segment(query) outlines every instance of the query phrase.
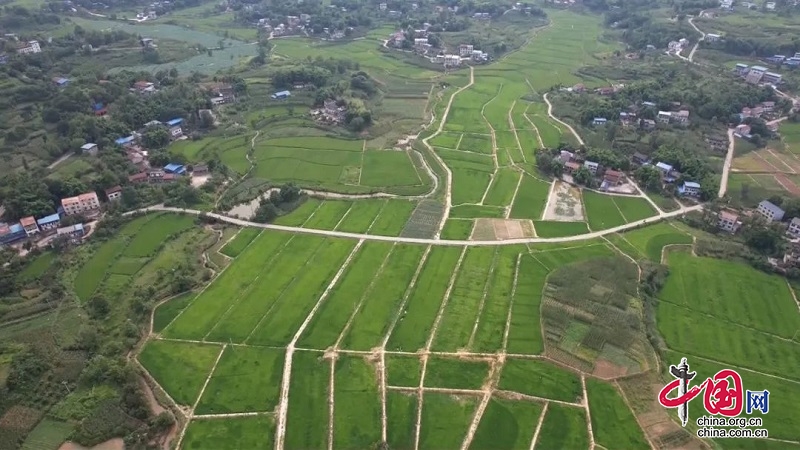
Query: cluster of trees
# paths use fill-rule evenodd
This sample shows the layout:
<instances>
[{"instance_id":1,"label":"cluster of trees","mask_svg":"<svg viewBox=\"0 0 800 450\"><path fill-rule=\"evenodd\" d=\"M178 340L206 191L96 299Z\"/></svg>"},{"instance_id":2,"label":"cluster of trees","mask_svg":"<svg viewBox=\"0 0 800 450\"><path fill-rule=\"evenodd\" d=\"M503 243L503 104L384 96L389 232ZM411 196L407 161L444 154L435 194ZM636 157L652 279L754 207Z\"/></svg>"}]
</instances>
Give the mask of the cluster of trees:
<instances>
[{"instance_id":1,"label":"cluster of trees","mask_svg":"<svg viewBox=\"0 0 800 450\"><path fill-rule=\"evenodd\" d=\"M291 88L292 85L299 83L309 83L318 88L324 87L330 83L335 76L345 74L347 71L360 69L358 63L349 60L328 58L328 59L319 56L313 60L309 57L307 61L302 63L277 67L272 73L272 82L275 87L280 88Z\"/></svg>"},{"instance_id":2,"label":"cluster of trees","mask_svg":"<svg viewBox=\"0 0 800 450\"><path fill-rule=\"evenodd\" d=\"M695 124L698 118L708 120L716 119L725 122L739 123L738 113L745 107L751 107L765 101L775 101L778 110L787 111L792 107L790 102L777 96L772 89L715 77L710 77L690 67L683 68L669 67L651 77L626 84L625 88L611 96L596 96L576 95L570 99L577 109L577 119L584 124L591 123L594 117L604 117L610 120L617 120L620 111L625 111L630 105L648 101L656 104L656 108L644 108L639 110L639 118L648 119L655 119L658 110L674 110L674 102L679 102L681 107L689 109L691 113L690 121Z\"/></svg>"},{"instance_id":3,"label":"cluster of trees","mask_svg":"<svg viewBox=\"0 0 800 450\"><path fill-rule=\"evenodd\" d=\"M674 189L685 181L698 182L701 186L700 198L706 200L715 197L718 187L718 180L712 169L706 161L682 147L670 145L661 145L652 156L653 160L669 164L682 175L672 184L668 188L674 195ZM662 187L661 173L654 166L643 166L634 171L634 177L642 188L653 191L660 191Z\"/></svg>"},{"instance_id":4,"label":"cluster of trees","mask_svg":"<svg viewBox=\"0 0 800 450\"><path fill-rule=\"evenodd\" d=\"M269 223L279 216L286 214L296 208L301 198L301 192L299 188L291 184L284 184L280 189L271 191L269 196L263 196L260 201L255 213L251 220L261 223Z\"/></svg>"},{"instance_id":5,"label":"cluster of trees","mask_svg":"<svg viewBox=\"0 0 800 450\"><path fill-rule=\"evenodd\" d=\"M0 28L13 31L31 29L38 29L50 25L57 25L61 23L59 16L43 9L39 11L33 10L17 5L6 5L0 11Z\"/></svg>"}]
</instances>

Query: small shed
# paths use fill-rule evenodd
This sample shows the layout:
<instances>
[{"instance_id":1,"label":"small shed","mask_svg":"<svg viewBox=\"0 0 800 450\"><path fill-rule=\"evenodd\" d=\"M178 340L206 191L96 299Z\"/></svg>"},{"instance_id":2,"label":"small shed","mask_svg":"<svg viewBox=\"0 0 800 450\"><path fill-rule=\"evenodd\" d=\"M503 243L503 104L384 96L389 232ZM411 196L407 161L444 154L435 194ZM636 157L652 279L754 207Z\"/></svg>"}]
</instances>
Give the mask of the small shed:
<instances>
[{"instance_id":1,"label":"small shed","mask_svg":"<svg viewBox=\"0 0 800 450\"><path fill-rule=\"evenodd\" d=\"M291 95L290 91L287 90L274 93L271 97L273 99L285 99L291 96Z\"/></svg>"}]
</instances>

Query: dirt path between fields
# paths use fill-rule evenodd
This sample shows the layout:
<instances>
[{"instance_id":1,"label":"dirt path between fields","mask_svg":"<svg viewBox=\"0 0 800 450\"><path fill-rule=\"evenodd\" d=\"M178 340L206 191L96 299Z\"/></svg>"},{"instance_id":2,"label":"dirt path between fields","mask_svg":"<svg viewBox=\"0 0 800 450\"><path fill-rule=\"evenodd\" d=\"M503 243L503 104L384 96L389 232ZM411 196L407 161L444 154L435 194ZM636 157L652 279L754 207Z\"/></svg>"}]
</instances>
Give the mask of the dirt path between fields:
<instances>
[{"instance_id":1,"label":"dirt path between fields","mask_svg":"<svg viewBox=\"0 0 800 450\"><path fill-rule=\"evenodd\" d=\"M541 413L535 429L534 433L529 450L534 450L538 439L545 416L549 407L549 402L546 402Z\"/></svg>"},{"instance_id":2,"label":"dirt path between fields","mask_svg":"<svg viewBox=\"0 0 800 450\"><path fill-rule=\"evenodd\" d=\"M514 101L509 109L508 114L508 120L510 129L513 131L518 148L519 148L523 158L523 162L527 162L527 158L526 158L524 150L519 139L516 127L513 121L512 111L515 106L518 100L514 100ZM513 158L509 156L513 164ZM538 130L537 135L538 137Z\"/></svg>"},{"instance_id":3,"label":"dirt path between fields","mask_svg":"<svg viewBox=\"0 0 800 450\"><path fill-rule=\"evenodd\" d=\"M361 238L355 246L326 288L293 337L286 349L286 355L285 359L279 399L275 441L275 446L276 450L283 450L285 439L288 406L292 364L292 360L296 344L300 337L308 326L314 316L328 296L354 258L365 241Z\"/></svg>"},{"instance_id":4,"label":"dirt path between fields","mask_svg":"<svg viewBox=\"0 0 800 450\"><path fill-rule=\"evenodd\" d=\"M474 67L470 65L470 80L468 84L458 89L452 94L444 111L437 130L432 134L421 141L425 145L436 160L445 170L446 174L445 187L445 207L443 215L434 238L438 238L449 214L452 202L452 172L444 161L435 151L428 141L442 132L451 107L456 95L469 88L474 84Z\"/></svg>"},{"instance_id":5,"label":"dirt path between fields","mask_svg":"<svg viewBox=\"0 0 800 450\"><path fill-rule=\"evenodd\" d=\"M575 130L572 126L563 121L557 117L553 115L552 111L553 107L551 102L549 101L548 96L549 93L544 93L543 98L548 107L547 112L548 116L568 129L573 135L581 146L585 146L585 143L579 134Z\"/></svg>"},{"instance_id":6,"label":"dirt path between fields","mask_svg":"<svg viewBox=\"0 0 800 450\"><path fill-rule=\"evenodd\" d=\"M582 404L585 409L587 420L586 419L588 433L590 441L590 448L595 448L596 444L594 437L592 428L591 415L586 387L585 380L585 375L581 372L581 382L583 398Z\"/></svg>"}]
</instances>

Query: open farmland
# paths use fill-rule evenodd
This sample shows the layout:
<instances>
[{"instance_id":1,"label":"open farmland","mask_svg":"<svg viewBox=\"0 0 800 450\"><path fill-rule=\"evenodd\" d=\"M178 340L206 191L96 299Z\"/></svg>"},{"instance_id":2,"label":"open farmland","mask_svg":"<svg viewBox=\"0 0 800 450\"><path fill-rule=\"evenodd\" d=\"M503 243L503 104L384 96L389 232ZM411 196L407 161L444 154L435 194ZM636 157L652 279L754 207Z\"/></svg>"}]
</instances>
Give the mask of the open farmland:
<instances>
[{"instance_id":1,"label":"open farmland","mask_svg":"<svg viewBox=\"0 0 800 450\"><path fill-rule=\"evenodd\" d=\"M194 411L182 445L207 449L197 441L207 433L234 433L259 423L270 440L282 441L283 448L319 448L332 441L335 448L368 448L380 442L385 428L387 440L407 445L418 441L420 448L467 445L477 449L486 442L491 424L509 421L504 449L529 446L540 418L554 410L551 401L565 402L566 419L555 412L557 422L567 421L575 427L584 417L578 376L543 359L523 359L523 355L537 355L543 350L539 314L541 295L547 274L561 266L612 252L606 245L597 244L565 250L550 248L530 252L523 246L465 248L363 241L264 231L243 248L230 266L201 294L181 297L158 314L159 336L147 343L138 358L174 401ZM479 417L474 417L486 389L495 393ZM422 348L441 352L424 357L413 351ZM500 360L503 351L520 355ZM252 422L235 422L252 413ZM531 383L530 373L537 373L537 382ZM472 423L477 432L468 435ZM539 439L555 439L542 433Z\"/></svg>"}]
</instances>

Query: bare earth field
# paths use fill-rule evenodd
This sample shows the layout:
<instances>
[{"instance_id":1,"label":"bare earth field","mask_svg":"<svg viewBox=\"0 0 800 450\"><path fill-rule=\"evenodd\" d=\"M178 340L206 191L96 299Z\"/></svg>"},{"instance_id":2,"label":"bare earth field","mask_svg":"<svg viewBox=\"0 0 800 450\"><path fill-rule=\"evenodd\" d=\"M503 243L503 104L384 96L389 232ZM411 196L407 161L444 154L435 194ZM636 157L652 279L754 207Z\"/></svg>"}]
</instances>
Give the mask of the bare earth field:
<instances>
[{"instance_id":1,"label":"bare earth field","mask_svg":"<svg viewBox=\"0 0 800 450\"><path fill-rule=\"evenodd\" d=\"M576 222L584 220L583 209L581 201L581 195L579 189L561 181L557 181L549 196L546 211L545 209L543 220L554 221Z\"/></svg>"}]
</instances>

